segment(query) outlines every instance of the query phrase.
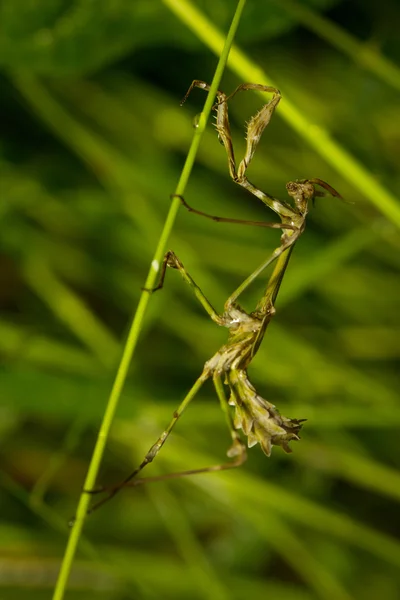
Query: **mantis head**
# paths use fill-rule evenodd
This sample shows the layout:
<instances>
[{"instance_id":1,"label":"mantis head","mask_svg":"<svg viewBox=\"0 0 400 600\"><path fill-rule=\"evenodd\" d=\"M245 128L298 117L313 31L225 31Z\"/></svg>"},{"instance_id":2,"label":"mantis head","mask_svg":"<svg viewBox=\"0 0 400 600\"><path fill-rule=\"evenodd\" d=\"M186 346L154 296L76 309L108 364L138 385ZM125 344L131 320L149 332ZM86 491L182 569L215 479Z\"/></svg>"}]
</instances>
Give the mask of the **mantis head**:
<instances>
[{"instance_id":1,"label":"mantis head","mask_svg":"<svg viewBox=\"0 0 400 600\"><path fill-rule=\"evenodd\" d=\"M319 178L314 178L309 180L305 179L286 183L286 188L289 195L293 199L298 212L303 216L307 215L309 199L314 203L315 197L320 197L327 196L325 192L314 188L316 184L325 190L332 196L337 197L343 200L342 196L331 186Z\"/></svg>"}]
</instances>

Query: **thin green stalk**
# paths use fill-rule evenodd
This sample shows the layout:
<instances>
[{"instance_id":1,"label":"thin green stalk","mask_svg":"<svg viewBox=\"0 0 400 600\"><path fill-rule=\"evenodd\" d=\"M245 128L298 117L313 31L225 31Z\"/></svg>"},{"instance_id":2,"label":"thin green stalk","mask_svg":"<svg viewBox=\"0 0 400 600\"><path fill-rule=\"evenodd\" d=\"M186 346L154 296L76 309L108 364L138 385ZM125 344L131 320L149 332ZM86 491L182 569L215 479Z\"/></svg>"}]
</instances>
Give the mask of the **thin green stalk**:
<instances>
[{"instance_id":1,"label":"thin green stalk","mask_svg":"<svg viewBox=\"0 0 400 600\"><path fill-rule=\"evenodd\" d=\"M92 489L95 485L106 443L136 345L150 297L149 293L144 291L141 296L128 336L114 382L84 484L84 489ZM195 160L200 141L213 105L214 101L245 4L247 0L239 0L233 19L220 56L210 90L202 112L179 180L175 191L176 195L183 195ZM54 592L53 600L63 600L67 584L91 497L89 494L82 492L78 505L76 516L69 538ZM154 288L160 265L181 202L176 196L172 202L145 283L145 288ZM175 4L174 0L164 0L171 8Z\"/></svg>"},{"instance_id":2,"label":"thin green stalk","mask_svg":"<svg viewBox=\"0 0 400 600\"><path fill-rule=\"evenodd\" d=\"M277 114L283 117L289 124L305 140L332 166L347 180L373 203L387 218L400 227L400 204L393 194L377 181L371 173L355 158L344 148L330 136L327 130L307 119L288 98L285 92ZM220 52L223 42L223 37L220 31L208 20L206 16L191 4L190 0L165 0L175 13L200 40L216 54ZM259 67L238 48L233 47L229 57L228 66L242 81L251 82L278 87L267 75L263 69Z\"/></svg>"}]
</instances>

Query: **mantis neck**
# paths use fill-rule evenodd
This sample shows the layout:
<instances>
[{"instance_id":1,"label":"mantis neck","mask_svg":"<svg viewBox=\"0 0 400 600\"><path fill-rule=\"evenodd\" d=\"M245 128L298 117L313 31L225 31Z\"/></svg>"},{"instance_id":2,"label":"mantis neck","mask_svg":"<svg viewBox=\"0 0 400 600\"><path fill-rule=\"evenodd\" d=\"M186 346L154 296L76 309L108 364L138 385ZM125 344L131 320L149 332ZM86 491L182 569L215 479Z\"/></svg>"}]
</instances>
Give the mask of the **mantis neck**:
<instances>
[{"instance_id":1,"label":"mantis neck","mask_svg":"<svg viewBox=\"0 0 400 600\"><path fill-rule=\"evenodd\" d=\"M266 316L267 316L275 304L276 299L285 273L293 248L295 244L293 244L284 252L279 257L267 285L265 293L257 305L256 311Z\"/></svg>"},{"instance_id":2,"label":"mantis neck","mask_svg":"<svg viewBox=\"0 0 400 600\"><path fill-rule=\"evenodd\" d=\"M262 325L258 333L253 345L251 356L254 357L263 339L267 327L275 312L274 304L280 288L293 248L295 244L294 244L282 253L278 260L271 276L268 282L265 294L261 299L258 304L255 312L263 318Z\"/></svg>"}]
</instances>

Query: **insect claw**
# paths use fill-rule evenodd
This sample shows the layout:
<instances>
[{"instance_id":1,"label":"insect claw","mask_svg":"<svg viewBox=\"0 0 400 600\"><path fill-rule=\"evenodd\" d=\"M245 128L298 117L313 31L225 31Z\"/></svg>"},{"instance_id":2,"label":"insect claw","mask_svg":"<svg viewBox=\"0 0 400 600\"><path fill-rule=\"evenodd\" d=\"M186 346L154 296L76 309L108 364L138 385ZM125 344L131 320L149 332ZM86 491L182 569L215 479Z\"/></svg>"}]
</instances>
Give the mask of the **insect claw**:
<instances>
[{"instance_id":1,"label":"insect claw","mask_svg":"<svg viewBox=\"0 0 400 600\"><path fill-rule=\"evenodd\" d=\"M326 190L332 196L337 197L341 199L343 199L341 195L334 188L324 181L318 178L314 178L307 180L303 180L303 182L309 181L307 182L310 183L314 185L318 185Z\"/></svg>"}]
</instances>

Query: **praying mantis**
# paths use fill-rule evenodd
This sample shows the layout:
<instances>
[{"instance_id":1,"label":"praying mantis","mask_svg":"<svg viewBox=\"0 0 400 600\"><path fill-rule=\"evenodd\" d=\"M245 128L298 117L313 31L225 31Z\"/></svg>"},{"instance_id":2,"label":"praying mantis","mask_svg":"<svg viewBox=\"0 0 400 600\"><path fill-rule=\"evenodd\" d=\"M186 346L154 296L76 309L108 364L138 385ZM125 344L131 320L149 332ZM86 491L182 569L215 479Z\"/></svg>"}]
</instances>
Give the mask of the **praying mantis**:
<instances>
[{"instance_id":1,"label":"praying mantis","mask_svg":"<svg viewBox=\"0 0 400 600\"><path fill-rule=\"evenodd\" d=\"M103 487L85 491L91 494L106 493L104 497L89 508L88 515L110 500L125 487L134 486L147 482L201 473L220 471L240 466L246 459L246 447L239 434L241 429L249 448L259 443L265 455L270 456L273 445L281 446L285 452L291 452L289 442L298 440L304 419L291 419L281 415L275 406L260 396L249 380L247 370L263 339L268 325L275 314L275 302L294 246L304 230L310 202L316 197L328 194L340 198L340 194L325 182L317 178L292 181L286 184L286 189L291 199L291 203L279 200L255 187L247 178L246 173L264 131L281 99L280 91L274 87L252 83L243 83L229 96L219 90L217 95L215 128L227 154L229 172L232 180L253 194L278 215L281 222L267 223L214 216L191 207L182 196L178 196L184 207L191 212L218 222L239 223L282 230L280 244L272 253L228 298L221 314L217 312L176 255L171 251L166 253L161 267L159 283L156 288L144 291L153 293L163 287L167 269L171 268L179 271L183 279L191 288L197 299L214 322L229 330L228 340L205 364L202 372L176 410L168 426L149 450L137 468L122 481L112 487ZM142 479L136 476L155 459L185 410L208 379L212 379L221 407L225 415L232 443L227 452L229 461L222 464ZM246 151L237 168L235 159L228 113L228 103L239 91L256 90L272 94L271 98L247 124ZM263 272L274 262L276 263L265 290L254 311L246 312L237 302L240 295ZM211 87L203 81L194 80L181 103L182 105L195 87L208 91ZM228 399L224 388L229 390Z\"/></svg>"}]
</instances>

